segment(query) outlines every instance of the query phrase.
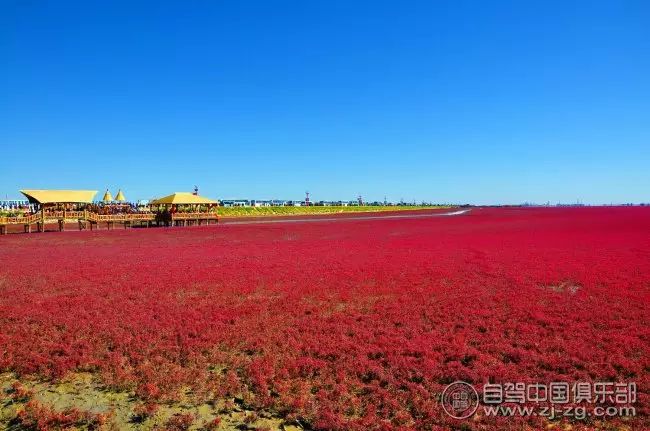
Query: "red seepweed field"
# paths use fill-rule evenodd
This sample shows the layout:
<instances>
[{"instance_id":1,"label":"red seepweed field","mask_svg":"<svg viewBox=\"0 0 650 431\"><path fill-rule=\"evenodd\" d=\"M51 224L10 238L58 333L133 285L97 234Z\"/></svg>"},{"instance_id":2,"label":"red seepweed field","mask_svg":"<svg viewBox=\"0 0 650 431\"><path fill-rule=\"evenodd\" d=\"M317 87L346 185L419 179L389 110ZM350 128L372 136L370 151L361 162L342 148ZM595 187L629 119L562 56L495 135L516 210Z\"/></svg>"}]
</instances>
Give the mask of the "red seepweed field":
<instances>
[{"instance_id":1,"label":"red seepweed field","mask_svg":"<svg viewBox=\"0 0 650 431\"><path fill-rule=\"evenodd\" d=\"M650 207L474 209L465 215L406 219L346 220L139 230L10 235L0 239L0 370L5 382L3 421L17 429L58 429L63 427L156 429L201 429L258 428L344 430L648 429L649 406ZM635 416L546 418L540 415L489 418L481 407L470 419L453 419L443 409L439 398L447 385L458 380L471 383L482 396L485 383L614 382L636 385ZM93 393L102 399L86 408L48 404L46 393L82 378L92 382ZM601 405L617 407L611 396Z\"/></svg>"}]
</instances>

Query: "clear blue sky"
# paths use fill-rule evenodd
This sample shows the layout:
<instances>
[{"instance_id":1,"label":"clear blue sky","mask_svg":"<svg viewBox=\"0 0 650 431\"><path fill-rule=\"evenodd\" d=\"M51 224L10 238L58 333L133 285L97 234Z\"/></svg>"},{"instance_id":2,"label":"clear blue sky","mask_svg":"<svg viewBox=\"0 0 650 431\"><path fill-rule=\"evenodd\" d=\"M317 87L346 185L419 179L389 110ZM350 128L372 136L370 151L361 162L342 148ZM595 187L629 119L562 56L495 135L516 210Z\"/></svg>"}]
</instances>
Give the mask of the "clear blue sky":
<instances>
[{"instance_id":1,"label":"clear blue sky","mask_svg":"<svg viewBox=\"0 0 650 431\"><path fill-rule=\"evenodd\" d=\"M128 198L147 198L199 186L203 195L218 198L301 198L308 189L315 199L354 199L359 192L367 199L487 203L582 201L597 203L650 201L650 3L646 1L424 1L420 2L346 1L44 1L0 0L0 196L18 197L20 188L124 189Z\"/></svg>"}]
</instances>

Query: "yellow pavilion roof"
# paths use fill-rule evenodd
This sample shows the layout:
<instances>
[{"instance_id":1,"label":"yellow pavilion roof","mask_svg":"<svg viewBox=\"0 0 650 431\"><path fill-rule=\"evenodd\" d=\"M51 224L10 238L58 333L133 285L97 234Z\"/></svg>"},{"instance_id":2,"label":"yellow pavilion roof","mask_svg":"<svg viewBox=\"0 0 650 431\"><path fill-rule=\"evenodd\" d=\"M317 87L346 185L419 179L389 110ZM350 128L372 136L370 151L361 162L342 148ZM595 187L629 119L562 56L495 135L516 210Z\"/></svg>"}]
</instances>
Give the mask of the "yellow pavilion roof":
<instances>
[{"instance_id":1,"label":"yellow pavilion roof","mask_svg":"<svg viewBox=\"0 0 650 431\"><path fill-rule=\"evenodd\" d=\"M113 201L113 198L109 190L107 189L103 197L103 202L109 202Z\"/></svg>"},{"instance_id":2,"label":"yellow pavilion roof","mask_svg":"<svg viewBox=\"0 0 650 431\"><path fill-rule=\"evenodd\" d=\"M172 194L152 201L151 204L215 204L218 202L213 200L200 196L195 195L191 193L185 192L177 192Z\"/></svg>"},{"instance_id":3,"label":"yellow pavilion roof","mask_svg":"<svg viewBox=\"0 0 650 431\"><path fill-rule=\"evenodd\" d=\"M123 193L120 188L115 198L115 201L121 202L125 202L126 200L126 199Z\"/></svg>"},{"instance_id":4,"label":"yellow pavilion roof","mask_svg":"<svg viewBox=\"0 0 650 431\"><path fill-rule=\"evenodd\" d=\"M30 202L36 202L41 204L54 203L92 203L94 197L97 193L97 191L87 190L21 190L21 193L25 195Z\"/></svg>"}]
</instances>

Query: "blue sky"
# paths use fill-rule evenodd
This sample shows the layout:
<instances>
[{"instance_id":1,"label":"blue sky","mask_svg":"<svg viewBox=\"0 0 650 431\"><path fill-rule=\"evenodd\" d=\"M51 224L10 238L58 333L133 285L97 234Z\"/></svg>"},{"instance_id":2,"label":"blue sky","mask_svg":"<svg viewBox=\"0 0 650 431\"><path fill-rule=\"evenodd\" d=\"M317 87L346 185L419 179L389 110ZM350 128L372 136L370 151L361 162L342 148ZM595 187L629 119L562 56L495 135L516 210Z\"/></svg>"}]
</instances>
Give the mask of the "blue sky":
<instances>
[{"instance_id":1,"label":"blue sky","mask_svg":"<svg viewBox=\"0 0 650 431\"><path fill-rule=\"evenodd\" d=\"M606 203L650 200L650 3L643 1L532 1L528 2L442 1L205 1L201 2L129 1L0 1L0 197L18 197L19 188L124 189L128 198L137 199L190 190L197 183L202 194L213 197L301 198L308 189L314 199L353 199L360 193L368 200L421 200L462 203L576 202Z\"/></svg>"}]
</instances>

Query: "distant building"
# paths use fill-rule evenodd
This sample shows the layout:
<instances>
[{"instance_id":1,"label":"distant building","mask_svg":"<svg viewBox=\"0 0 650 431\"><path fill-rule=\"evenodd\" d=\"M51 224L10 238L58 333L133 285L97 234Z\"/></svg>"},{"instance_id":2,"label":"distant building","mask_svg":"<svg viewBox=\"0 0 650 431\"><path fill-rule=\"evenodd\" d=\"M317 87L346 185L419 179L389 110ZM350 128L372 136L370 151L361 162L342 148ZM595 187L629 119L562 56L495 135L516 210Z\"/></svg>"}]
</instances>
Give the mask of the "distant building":
<instances>
[{"instance_id":1,"label":"distant building","mask_svg":"<svg viewBox=\"0 0 650 431\"><path fill-rule=\"evenodd\" d=\"M237 199L226 199L220 201L222 206L225 207L247 207L251 206L250 202L249 200Z\"/></svg>"},{"instance_id":2,"label":"distant building","mask_svg":"<svg viewBox=\"0 0 650 431\"><path fill-rule=\"evenodd\" d=\"M256 207L268 207L272 206L272 202L269 200L251 200L251 206Z\"/></svg>"}]
</instances>

